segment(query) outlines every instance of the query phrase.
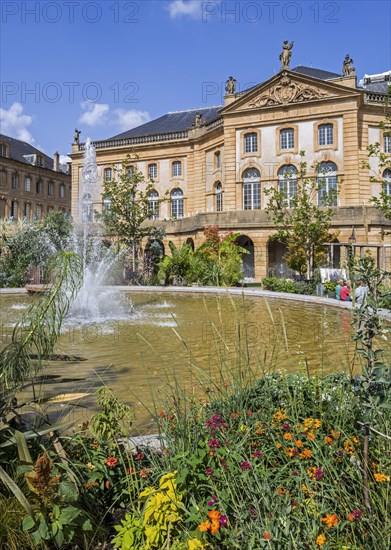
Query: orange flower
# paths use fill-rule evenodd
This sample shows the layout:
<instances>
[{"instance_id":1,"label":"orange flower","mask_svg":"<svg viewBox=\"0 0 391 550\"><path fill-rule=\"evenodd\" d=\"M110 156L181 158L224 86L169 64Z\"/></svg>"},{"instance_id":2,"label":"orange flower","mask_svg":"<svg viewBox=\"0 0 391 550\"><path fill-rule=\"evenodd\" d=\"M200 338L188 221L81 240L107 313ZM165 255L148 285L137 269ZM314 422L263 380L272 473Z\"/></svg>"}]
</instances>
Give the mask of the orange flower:
<instances>
[{"instance_id":1,"label":"orange flower","mask_svg":"<svg viewBox=\"0 0 391 550\"><path fill-rule=\"evenodd\" d=\"M333 439L331 437L327 436L324 438L324 442L327 444L331 444L330 445L333 443Z\"/></svg>"},{"instance_id":2,"label":"orange flower","mask_svg":"<svg viewBox=\"0 0 391 550\"><path fill-rule=\"evenodd\" d=\"M296 439L295 444L297 448L302 448L303 446L303 442L301 440L297 440Z\"/></svg>"},{"instance_id":3,"label":"orange flower","mask_svg":"<svg viewBox=\"0 0 391 550\"><path fill-rule=\"evenodd\" d=\"M319 534L316 540L316 544L320 547L324 545L327 541L326 537L322 534Z\"/></svg>"},{"instance_id":4,"label":"orange flower","mask_svg":"<svg viewBox=\"0 0 391 550\"><path fill-rule=\"evenodd\" d=\"M211 523L207 520L206 521L201 523L199 526L199 530L202 532L206 532L211 527Z\"/></svg>"},{"instance_id":5,"label":"orange flower","mask_svg":"<svg viewBox=\"0 0 391 550\"><path fill-rule=\"evenodd\" d=\"M140 477L144 478L148 478L149 476L149 474L147 470L143 469L141 469L139 473L140 475Z\"/></svg>"},{"instance_id":6,"label":"orange flower","mask_svg":"<svg viewBox=\"0 0 391 550\"><path fill-rule=\"evenodd\" d=\"M287 432L288 433L285 433L283 437L285 438L283 439L289 440L293 440L293 435L291 433Z\"/></svg>"},{"instance_id":7,"label":"orange flower","mask_svg":"<svg viewBox=\"0 0 391 550\"><path fill-rule=\"evenodd\" d=\"M220 526L220 522L217 520L213 520L210 529L211 533L215 533L219 530Z\"/></svg>"},{"instance_id":8,"label":"orange flower","mask_svg":"<svg viewBox=\"0 0 391 550\"><path fill-rule=\"evenodd\" d=\"M330 528L337 525L339 521L337 515L335 514L329 514L322 518L321 517L321 521L325 523Z\"/></svg>"},{"instance_id":9,"label":"orange flower","mask_svg":"<svg viewBox=\"0 0 391 550\"><path fill-rule=\"evenodd\" d=\"M307 434L307 438L310 440L314 440L315 438L315 434L312 432L308 432Z\"/></svg>"},{"instance_id":10,"label":"orange flower","mask_svg":"<svg viewBox=\"0 0 391 550\"><path fill-rule=\"evenodd\" d=\"M310 468L307 469L307 474L310 478L315 479L315 474L316 468L314 467Z\"/></svg>"},{"instance_id":11,"label":"orange flower","mask_svg":"<svg viewBox=\"0 0 391 550\"><path fill-rule=\"evenodd\" d=\"M355 519L354 514L352 513L348 513L347 518L349 522L353 522Z\"/></svg>"},{"instance_id":12,"label":"orange flower","mask_svg":"<svg viewBox=\"0 0 391 550\"><path fill-rule=\"evenodd\" d=\"M277 444L276 442L276 448L279 449L282 447L282 444L278 442Z\"/></svg>"},{"instance_id":13,"label":"orange flower","mask_svg":"<svg viewBox=\"0 0 391 550\"><path fill-rule=\"evenodd\" d=\"M285 489L281 487L280 486L277 490L277 494L281 495L285 494Z\"/></svg>"},{"instance_id":14,"label":"orange flower","mask_svg":"<svg viewBox=\"0 0 391 550\"><path fill-rule=\"evenodd\" d=\"M270 540L271 538L271 534L269 532L265 531L263 535L263 539L266 540Z\"/></svg>"},{"instance_id":15,"label":"orange flower","mask_svg":"<svg viewBox=\"0 0 391 550\"><path fill-rule=\"evenodd\" d=\"M341 434L340 432L332 429L330 432L332 437L335 439L339 438Z\"/></svg>"},{"instance_id":16,"label":"orange flower","mask_svg":"<svg viewBox=\"0 0 391 550\"><path fill-rule=\"evenodd\" d=\"M217 510L212 510L208 512L208 517L213 521L219 521L221 516L221 513Z\"/></svg>"},{"instance_id":17,"label":"orange flower","mask_svg":"<svg viewBox=\"0 0 391 550\"><path fill-rule=\"evenodd\" d=\"M306 449L302 451L299 456L300 459L308 459L312 457L312 451L310 449Z\"/></svg>"},{"instance_id":18,"label":"orange flower","mask_svg":"<svg viewBox=\"0 0 391 550\"><path fill-rule=\"evenodd\" d=\"M258 428L255 433L260 436L265 434L265 430L261 428Z\"/></svg>"},{"instance_id":19,"label":"orange flower","mask_svg":"<svg viewBox=\"0 0 391 550\"><path fill-rule=\"evenodd\" d=\"M375 481L379 483L381 482L388 481L390 477L385 474L379 473L375 473L374 475Z\"/></svg>"},{"instance_id":20,"label":"orange flower","mask_svg":"<svg viewBox=\"0 0 391 550\"><path fill-rule=\"evenodd\" d=\"M296 449L292 447L289 447L284 450L286 456L290 458L291 458L296 455L295 451Z\"/></svg>"}]
</instances>

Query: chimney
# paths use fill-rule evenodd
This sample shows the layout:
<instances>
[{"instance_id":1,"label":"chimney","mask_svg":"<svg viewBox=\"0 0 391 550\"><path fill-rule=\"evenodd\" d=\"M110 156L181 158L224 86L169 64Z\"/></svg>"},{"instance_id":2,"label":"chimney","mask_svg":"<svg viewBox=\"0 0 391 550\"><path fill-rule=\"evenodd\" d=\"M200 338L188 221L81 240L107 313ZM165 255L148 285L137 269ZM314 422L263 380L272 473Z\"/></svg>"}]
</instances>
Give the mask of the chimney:
<instances>
[{"instance_id":1,"label":"chimney","mask_svg":"<svg viewBox=\"0 0 391 550\"><path fill-rule=\"evenodd\" d=\"M60 156L57 150L54 154L53 170L57 172L61 171L60 170Z\"/></svg>"}]
</instances>

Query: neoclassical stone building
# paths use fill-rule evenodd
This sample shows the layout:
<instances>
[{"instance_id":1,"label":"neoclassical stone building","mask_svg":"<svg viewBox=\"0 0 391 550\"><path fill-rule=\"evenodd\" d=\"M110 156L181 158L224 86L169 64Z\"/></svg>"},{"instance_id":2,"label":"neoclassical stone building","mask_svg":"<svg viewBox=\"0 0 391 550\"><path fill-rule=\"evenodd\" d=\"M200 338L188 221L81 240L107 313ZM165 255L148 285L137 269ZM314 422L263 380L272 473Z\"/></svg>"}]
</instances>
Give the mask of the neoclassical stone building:
<instances>
[{"instance_id":1,"label":"neoclassical stone building","mask_svg":"<svg viewBox=\"0 0 391 550\"><path fill-rule=\"evenodd\" d=\"M70 215L71 211L71 176L61 170L59 154L55 152L54 159L49 157L28 143L0 134L0 218L33 220L40 219L52 210L60 210Z\"/></svg>"},{"instance_id":2,"label":"neoclassical stone building","mask_svg":"<svg viewBox=\"0 0 391 550\"><path fill-rule=\"evenodd\" d=\"M380 173L377 160L371 160L371 172L362 165L367 161L367 145L380 141L383 152L391 155L391 138L383 133L379 126L385 115L384 103L390 81L391 72L365 77L358 85L351 59L346 55L341 74L302 66L289 70L291 45L286 42L280 58L282 63L280 72L266 81L240 93L235 93L235 81L231 76L227 83L224 105L169 113L157 119L106 140L94 142L101 179L113 177L112 167L121 163L128 153L136 152L139 157L138 166L147 179L153 180L155 192L151 194L151 205L168 190L171 201L160 205L156 215L166 229L165 246L171 238L177 245L188 241L197 247L203 239L203 226L218 225L222 231L235 231L241 233L240 244L251 252L245 256L245 275L259 280L271 267L282 261L283 248L270 239L274 229L265 211L267 200L265 192L270 186L281 186L289 196L295 193L295 174L300 162L300 151L305 151L305 158L311 168L309 174L316 178L321 170L327 186L338 190L333 223L340 243L347 242L353 231L357 244L382 244L391 242L381 235L386 221L370 203L371 197L380 193L383 178L386 192L391 194L391 172ZM72 148L72 215L77 219L80 215L79 209L81 169L83 146L77 139ZM83 197L90 204L90 212L103 208L102 195ZM378 182L371 181L370 175L375 176Z\"/></svg>"}]
</instances>

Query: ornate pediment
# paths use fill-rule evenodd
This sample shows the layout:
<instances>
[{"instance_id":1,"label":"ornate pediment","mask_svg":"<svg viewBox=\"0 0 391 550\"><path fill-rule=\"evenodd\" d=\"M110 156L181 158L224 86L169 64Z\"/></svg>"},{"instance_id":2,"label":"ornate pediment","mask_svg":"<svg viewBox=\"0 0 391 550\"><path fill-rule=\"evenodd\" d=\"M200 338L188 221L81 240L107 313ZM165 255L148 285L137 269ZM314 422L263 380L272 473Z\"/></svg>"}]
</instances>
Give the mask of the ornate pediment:
<instances>
[{"instance_id":1,"label":"ornate pediment","mask_svg":"<svg viewBox=\"0 0 391 550\"><path fill-rule=\"evenodd\" d=\"M293 103L298 103L310 100L327 98L336 96L335 92L317 87L309 84L293 80L289 74L282 73L280 80L272 86L262 92L247 103L246 108L257 108L267 106L278 106Z\"/></svg>"}]
</instances>

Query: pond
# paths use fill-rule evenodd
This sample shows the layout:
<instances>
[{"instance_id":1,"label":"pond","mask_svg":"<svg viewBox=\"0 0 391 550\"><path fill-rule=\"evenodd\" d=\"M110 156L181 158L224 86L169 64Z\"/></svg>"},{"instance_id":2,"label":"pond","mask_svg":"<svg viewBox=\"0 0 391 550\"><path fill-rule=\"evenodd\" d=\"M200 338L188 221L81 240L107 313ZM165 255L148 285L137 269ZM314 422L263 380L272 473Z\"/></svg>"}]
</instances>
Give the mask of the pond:
<instances>
[{"instance_id":1,"label":"pond","mask_svg":"<svg viewBox=\"0 0 391 550\"><path fill-rule=\"evenodd\" d=\"M138 429L145 431L151 427L151 412L155 405L159 409L169 387L179 386L195 392L201 387L213 387L213 382L230 384L231 378L251 369L256 376L278 369L289 371L301 369L311 373L336 371L349 368L352 363L354 344L351 340L352 331L350 311L318 305L261 297L242 295L226 295L130 292L123 295L127 309L119 314L113 305L113 314L108 318L91 321L71 316L64 324L56 351L82 356L87 360L80 362L50 362L35 390L41 395L49 396L69 392L85 392L93 394L81 402L87 409L79 407L72 414L78 420L88 416L88 410L94 407L94 390L103 384L109 385L121 400L135 404ZM1 302L2 346L10 341L12 328L34 298L26 296L3 296ZM31 393L31 388L25 388L19 399L27 398ZM69 412L69 406L64 405L63 412Z\"/></svg>"}]
</instances>

